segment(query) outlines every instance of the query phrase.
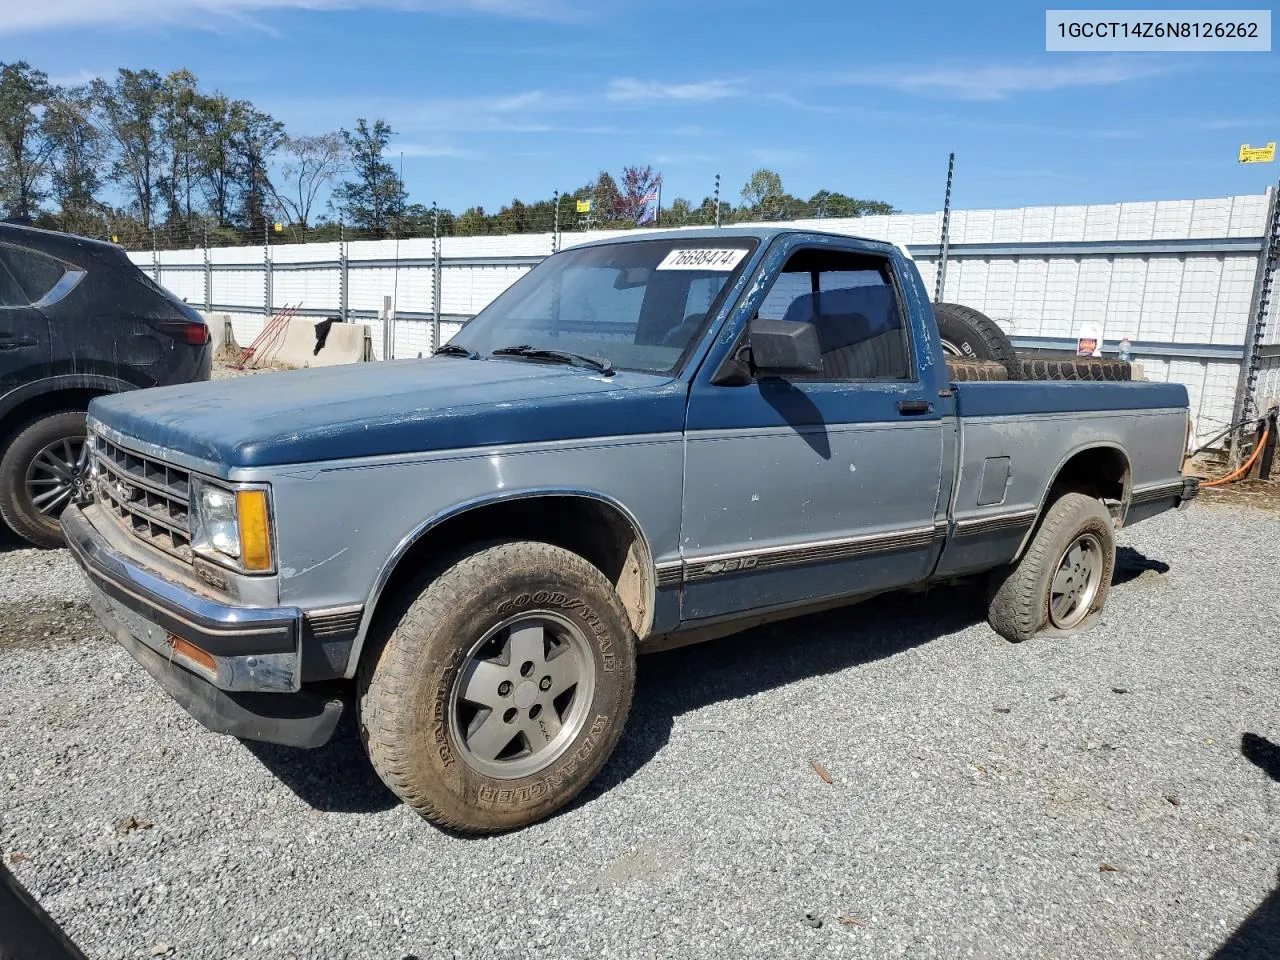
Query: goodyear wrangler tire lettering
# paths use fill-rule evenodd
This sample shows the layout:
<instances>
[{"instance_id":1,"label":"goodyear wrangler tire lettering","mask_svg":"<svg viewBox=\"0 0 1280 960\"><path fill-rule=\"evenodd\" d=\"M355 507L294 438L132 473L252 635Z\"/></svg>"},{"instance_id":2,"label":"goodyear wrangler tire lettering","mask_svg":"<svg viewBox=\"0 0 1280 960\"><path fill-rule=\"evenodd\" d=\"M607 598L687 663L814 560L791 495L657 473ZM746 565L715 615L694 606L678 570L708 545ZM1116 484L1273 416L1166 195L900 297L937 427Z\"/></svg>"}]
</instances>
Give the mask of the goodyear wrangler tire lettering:
<instances>
[{"instance_id":1,"label":"goodyear wrangler tire lettering","mask_svg":"<svg viewBox=\"0 0 1280 960\"><path fill-rule=\"evenodd\" d=\"M368 657L360 667L358 707L363 738L374 768L391 790L429 821L463 832L492 833L530 824L559 810L594 778L614 748L624 726L634 686L635 640L627 614L607 578L576 554L542 543L509 542L458 553L426 571L387 606L404 614L387 618L384 635L371 637ZM495 704L527 714L537 698L558 716L519 715L519 734L489 758L472 751L493 746L477 733ZM536 647L527 646L535 635L543 637Z\"/></svg>"}]
</instances>

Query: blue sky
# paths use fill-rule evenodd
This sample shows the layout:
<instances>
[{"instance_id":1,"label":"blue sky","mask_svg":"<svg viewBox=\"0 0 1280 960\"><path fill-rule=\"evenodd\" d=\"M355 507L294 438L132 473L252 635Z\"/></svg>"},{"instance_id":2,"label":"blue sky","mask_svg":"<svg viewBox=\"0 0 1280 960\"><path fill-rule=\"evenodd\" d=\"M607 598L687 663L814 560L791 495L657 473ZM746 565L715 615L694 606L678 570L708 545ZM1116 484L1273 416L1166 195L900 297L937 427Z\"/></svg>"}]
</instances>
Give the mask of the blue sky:
<instances>
[{"instance_id":1,"label":"blue sky","mask_svg":"<svg viewBox=\"0 0 1280 960\"><path fill-rule=\"evenodd\" d=\"M1280 164L1241 166L1236 157L1239 144L1280 140L1280 61L1275 53L1142 53L1082 55L1044 52L1045 3L879 3L658 0L31 0L0 0L0 60L25 59L63 83L111 73L119 66L193 70L205 87L252 100L298 133L316 133L382 115L395 128L411 199L459 210L476 202L492 210L515 197L535 200L630 163L653 163L665 176L664 199L706 196L718 171L733 202L750 171L763 165L779 171L788 191L804 197L823 187L921 212L940 208L948 150L958 153L955 203L960 208L1198 197L1260 192L1276 178Z\"/></svg>"}]
</instances>

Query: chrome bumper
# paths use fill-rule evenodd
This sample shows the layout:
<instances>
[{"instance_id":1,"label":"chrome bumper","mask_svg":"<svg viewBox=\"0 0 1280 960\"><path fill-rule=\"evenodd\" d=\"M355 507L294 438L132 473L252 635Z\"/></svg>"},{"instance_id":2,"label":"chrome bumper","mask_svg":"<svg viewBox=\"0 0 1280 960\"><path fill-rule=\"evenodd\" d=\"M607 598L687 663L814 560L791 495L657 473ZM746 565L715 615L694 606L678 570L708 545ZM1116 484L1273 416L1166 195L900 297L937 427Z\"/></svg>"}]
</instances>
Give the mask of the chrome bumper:
<instances>
[{"instance_id":1,"label":"chrome bumper","mask_svg":"<svg viewBox=\"0 0 1280 960\"><path fill-rule=\"evenodd\" d=\"M298 608L255 608L230 606L210 600L143 569L115 548L98 532L78 507L67 508L61 522L68 547L93 586L93 608L104 621L122 629L146 647L222 691L291 693L301 688L300 644L302 613ZM214 669L176 651L173 636L189 642L212 657Z\"/></svg>"}]
</instances>

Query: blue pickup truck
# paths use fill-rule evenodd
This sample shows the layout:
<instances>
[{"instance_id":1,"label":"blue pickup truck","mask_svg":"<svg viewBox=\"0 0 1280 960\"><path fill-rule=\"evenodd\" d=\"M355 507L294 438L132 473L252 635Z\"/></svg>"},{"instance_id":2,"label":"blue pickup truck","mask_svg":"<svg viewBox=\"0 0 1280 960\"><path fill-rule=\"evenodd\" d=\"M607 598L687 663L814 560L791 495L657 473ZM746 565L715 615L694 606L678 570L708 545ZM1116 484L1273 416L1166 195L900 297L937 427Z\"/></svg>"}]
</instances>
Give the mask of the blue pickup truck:
<instances>
[{"instance_id":1,"label":"blue pickup truck","mask_svg":"<svg viewBox=\"0 0 1280 960\"><path fill-rule=\"evenodd\" d=\"M574 247L548 258L501 295L433 357L155 389L94 400L89 412L93 499L63 514L64 536L92 584L95 610L117 640L204 726L223 733L308 748L328 741L343 709L354 709L371 763L393 792L429 820L461 831L492 832L529 824L558 810L597 774L620 737L632 698L637 653L721 636L762 622L854 602L888 590L975 578L987 585L991 626L1012 641L1085 629L1100 613L1113 572L1116 529L1188 503L1197 488L1181 474L1188 429L1188 394L1179 384L963 380L944 346L919 272L901 247L805 230L727 230L654 233Z\"/></svg>"}]
</instances>

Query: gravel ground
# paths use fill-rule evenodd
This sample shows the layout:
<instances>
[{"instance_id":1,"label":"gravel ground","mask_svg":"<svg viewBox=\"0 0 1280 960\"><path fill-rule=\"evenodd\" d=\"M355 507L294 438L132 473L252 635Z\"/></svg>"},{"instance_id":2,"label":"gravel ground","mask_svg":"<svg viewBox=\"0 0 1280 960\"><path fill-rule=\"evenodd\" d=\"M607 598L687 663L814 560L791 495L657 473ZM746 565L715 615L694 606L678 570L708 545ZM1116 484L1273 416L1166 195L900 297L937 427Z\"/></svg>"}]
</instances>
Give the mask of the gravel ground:
<instances>
[{"instance_id":1,"label":"gravel ground","mask_svg":"<svg viewBox=\"0 0 1280 960\"><path fill-rule=\"evenodd\" d=\"M121 651L84 625L81 582L64 554L0 551L0 599L8 611L0 641L0 849L16 874L93 958L188 958L668 957L873 957L1180 958L1212 955L1268 896L1251 941L1221 955L1276 958L1280 835L1280 729L1273 579L1280 560L1280 513L1207 505L1126 530L1117 581L1102 623L1079 638L1008 645L986 628L975 594L955 590L879 601L644 659L629 731L597 784L572 808L547 822L505 837L466 840L437 831L395 803L373 775L350 728L328 748L308 753L242 743L202 731ZM44 636L59 608L68 624Z\"/></svg>"}]
</instances>

